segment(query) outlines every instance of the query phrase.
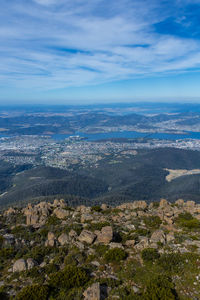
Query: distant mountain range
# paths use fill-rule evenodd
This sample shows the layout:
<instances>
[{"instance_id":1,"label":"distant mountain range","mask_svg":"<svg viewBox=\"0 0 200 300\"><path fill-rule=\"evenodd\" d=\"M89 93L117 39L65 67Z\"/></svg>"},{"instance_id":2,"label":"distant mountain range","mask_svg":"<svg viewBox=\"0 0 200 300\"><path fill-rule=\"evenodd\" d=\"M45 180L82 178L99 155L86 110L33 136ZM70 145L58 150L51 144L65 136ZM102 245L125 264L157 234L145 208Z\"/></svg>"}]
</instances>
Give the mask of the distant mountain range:
<instances>
[{"instance_id":1,"label":"distant mountain range","mask_svg":"<svg viewBox=\"0 0 200 300\"><path fill-rule=\"evenodd\" d=\"M173 114L168 114L144 115L135 113L131 113L122 115L114 113L111 114L106 112L77 111L73 114L67 113L60 114L56 113L41 112L40 114L36 113L26 113L19 115L0 115L0 133L7 135L21 135L68 134L66 133L73 134L77 131L98 132L109 130L112 127L123 128L124 125L135 130L146 130L165 129L173 131L175 126L179 131L184 126L183 130L190 130L190 125L192 130L195 125L200 125L200 112L185 112ZM172 122L166 125L165 123L170 121Z\"/></svg>"}]
</instances>

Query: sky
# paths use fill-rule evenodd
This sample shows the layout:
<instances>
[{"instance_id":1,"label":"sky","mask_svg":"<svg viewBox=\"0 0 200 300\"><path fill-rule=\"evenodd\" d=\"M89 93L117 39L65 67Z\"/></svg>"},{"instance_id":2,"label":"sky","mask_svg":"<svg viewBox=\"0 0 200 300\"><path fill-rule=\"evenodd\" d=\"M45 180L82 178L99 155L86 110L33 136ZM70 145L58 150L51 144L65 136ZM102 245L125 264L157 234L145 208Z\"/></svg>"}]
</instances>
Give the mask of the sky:
<instances>
[{"instance_id":1,"label":"sky","mask_svg":"<svg viewBox=\"0 0 200 300\"><path fill-rule=\"evenodd\" d=\"M134 0L4 0L0 0L0 104L25 103L77 104L81 103L140 101L163 101L200 102L200 0Z\"/></svg>"}]
</instances>

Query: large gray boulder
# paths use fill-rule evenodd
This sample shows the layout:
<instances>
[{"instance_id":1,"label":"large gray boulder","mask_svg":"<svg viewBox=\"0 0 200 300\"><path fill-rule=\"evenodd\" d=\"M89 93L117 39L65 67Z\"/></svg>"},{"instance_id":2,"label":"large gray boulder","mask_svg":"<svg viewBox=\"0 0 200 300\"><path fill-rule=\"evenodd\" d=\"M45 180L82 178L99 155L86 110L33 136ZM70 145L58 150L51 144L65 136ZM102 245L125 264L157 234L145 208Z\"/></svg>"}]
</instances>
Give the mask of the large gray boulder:
<instances>
[{"instance_id":1,"label":"large gray boulder","mask_svg":"<svg viewBox=\"0 0 200 300\"><path fill-rule=\"evenodd\" d=\"M19 259L14 263L13 268L13 272L17 272L26 271L27 267L27 264L25 260L23 259Z\"/></svg>"},{"instance_id":2,"label":"large gray boulder","mask_svg":"<svg viewBox=\"0 0 200 300\"><path fill-rule=\"evenodd\" d=\"M55 234L51 232L48 232L47 242L46 240L45 245L46 246L54 247L53 246L55 245L56 239Z\"/></svg>"},{"instance_id":3,"label":"large gray boulder","mask_svg":"<svg viewBox=\"0 0 200 300\"><path fill-rule=\"evenodd\" d=\"M108 244L112 241L113 237L113 230L111 226L106 226L104 227L103 227L97 236L97 238L98 242L106 244Z\"/></svg>"},{"instance_id":4,"label":"large gray boulder","mask_svg":"<svg viewBox=\"0 0 200 300\"><path fill-rule=\"evenodd\" d=\"M56 217L60 219L64 219L69 216L70 212L69 214L69 211L62 208L55 208L53 213L55 213L53 214L57 216Z\"/></svg>"},{"instance_id":5,"label":"large gray boulder","mask_svg":"<svg viewBox=\"0 0 200 300\"><path fill-rule=\"evenodd\" d=\"M99 283L95 283L93 284L84 291L83 295L85 300L100 300L101 298L100 285Z\"/></svg>"},{"instance_id":6,"label":"large gray boulder","mask_svg":"<svg viewBox=\"0 0 200 300\"><path fill-rule=\"evenodd\" d=\"M68 243L69 242L69 238L67 234L63 233L58 237L58 241L61 245L62 246Z\"/></svg>"},{"instance_id":7,"label":"large gray boulder","mask_svg":"<svg viewBox=\"0 0 200 300\"><path fill-rule=\"evenodd\" d=\"M164 234L163 230L157 230L154 232L153 233L151 237L151 241L152 243L156 243L160 242L164 244L165 244L166 240L165 233Z\"/></svg>"},{"instance_id":8,"label":"large gray boulder","mask_svg":"<svg viewBox=\"0 0 200 300\"><path fill-rule=\"evenodd\" d=\"M92 244L94 241L96 237L96 236L97 235L92 232L87 230L83 230L79 236L78 238L80 242L86 242L88 244Z\"/></svg>"},{"instance_id":9,"label":"large gray boulder","mask_svg":"<svg viewBox=\"0 0 200 300\"><path fill-rule=\"evenodd\" d=\"M34 259L30 258L28 258L26 262L27 262L27 266L28 270L32 269L33 267L37 265L37 263Z\"/></svg>"}]
</instances>

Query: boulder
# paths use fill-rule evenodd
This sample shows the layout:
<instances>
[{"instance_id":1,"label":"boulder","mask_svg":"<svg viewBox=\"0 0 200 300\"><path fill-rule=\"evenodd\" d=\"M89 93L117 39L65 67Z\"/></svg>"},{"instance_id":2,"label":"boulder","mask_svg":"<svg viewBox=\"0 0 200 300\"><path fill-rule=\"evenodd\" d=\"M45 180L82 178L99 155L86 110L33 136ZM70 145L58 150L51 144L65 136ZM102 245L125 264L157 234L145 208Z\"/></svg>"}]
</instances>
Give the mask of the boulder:
<instances>
[{"instance_id":1,"label":"boulder","mask_svg":"<svg viewBox=\"0 0 200 300\"><path fill-rule=\"evenodd\" d=\"M140 251L148 247L149 245L149 239L146 237L142 237L139 242L139 243L135 245L135 249Z\"/></svg>"},{"instance_id":2,"label":"boulder","mask_svg":"<svg viewBox=\"0 0 200 300\"><path fill-rule=\"evenodd\" d=\"M84 250L85 246L84 248L84 244L78 241L77 241L73 244L80 250Z\"/></svg>"},{"instance_id":3,"label":"boulder","mask_svg":"<svg viewBox=\"0 0 200 300\"><path fill-rule=\"evenodd\" d=\"M14 244L15 242L15 238L13 234L6 234L4 235L3 236L3 245L6 246L10 246Z\"/></svg>"},{"instance_id":4,"label":"boulder","mask_svg":"<svg viewBox=\"0 0 200 300\"><path fill-rule=\"evenodd\" d=\"M54 240L56 238L54 233L50 232L48 232L48 237L47 235L48 240Z\"/></svg>"},{"instance_id":5,"label":"boulder","mask_svg":"<svg viewBox=\"0 0 200 300\"><path fill-rule=\"evenodd\" d=\"M169 206L169 204L167 200L165 199L161 199L160 201L159 208L167 208L165 207Z\"/></svg>"},{"instance_id":6,"label":"boulder","mask_svg":"<svg viewBox=\"0 0 200 300\"><path fill-rule=\"evenodd\" d=\"M56 217L60 219L64 219L69 216L70 212L69 214L69 211L62 208L55 208L53 213L55 213L53 214L57 216Z\"/></svg>"},{"instance_id":7,"label":"boulder","mask_svg":"<svg viewBox=\"0 0 200 300\"><path fill-rule=\"evenodd\" d=\"M25 260L23 259L19 259L14 263L13 268L13 272L17 272L26 271L27 267L27 264Z\"/></svg>"},{"instance_id":8,"label":"boulder","mask_svg":"<svg viewBox=\"0 0 200 300\"><path fill-rule=\"evenodd\" d=\"M8 216L16 213L15 209L11 207L6 211L4 212L4 216Z\"/></svg>"},{"instance_id":9,"label":"boulder","mask_svg":"<svg viewBox=\"0 0 200 300\"><path fill-rule=\"evenodd\" d=\"M123 245L121 243L111 242L109 245L109 246L111 249L116 248L124 249Z\"/></svg>"},{"instance_id":10,"label":"boulder","mask_svg":"<svg viewBox=\"0 0 200 300\"><path fill-rule=\"evenodd\" d=\"M86 242L88 244L92 244L94 241L96 237L96 235L92 232L87 230L83 230L79 236L78 238L80 242Z\"/></svg>"},{"instance_id":11,"label":"boulder","mask_svg":"<svg viewBox=\"0 0 200 300\"><path fill-rule=\"evenodd\" d=\"M68 243L69 242L69 238L67 234L63 233L58 237L58 241L61 245L62 246Z\"/></svg>"},{"instance_id":12,"label":"boulder","mask_svg":"<svg viewBox=\"0 0 200 300\"><path fill-rule=\"evenodd\" d=\"M130 247L134 247L135 243L135 240L127 240L125 243L126 246L132 248Z\"/></svg>"},{"instance_id":13,"label":"boulder","mask_svg":"<svg viewBox=\"0 0 200 300\"><path fill-rule=\"evenodd\" d=\"M166 235L166 239L167 243L169 243L173 241L175 239L174 234L175 233L171 232Z\"/></svg>"},{"instance_id":14,"label":"boulder","mask_svg":"<svg viewBox=\"0 0 200 300\"><path fill-rule=\"evenodd\" d=\"M111 226L106 226L102 228L100 232L97 236L97 238L98 242L106 244L108 244L112 241L113 237L113 230Z\"/></svg>"},{"instance_id":15,"label":"boulder","mask_svg":"<svg viewBox=\"0 0 200 300\"><path fill-rule=\"evenodd\" d=\"M77 211L83 214L85 213L86 214L91 212L91 207L86 207L85 205L81 205L77 207L76 210Z\"/></svg>"},{"instance_id":16,"label":"boulder","mask_svg":"<svg viewBox=\"0 0 200 300\"><path fill-rule=\"evenodd\" d=\"M71 231L70 229L69 236L69 237L74 238L78 237L77 236L77 232L76 231L72 229Z\"/></svg>"},{"instance_id":17,"label":"boulder","mask_svg":"<svg viewBox=\"0 0 200 300\"><path fill-rule=\"evenodd\" d=\"M99 283L95 283L93 284L84 291L83 295L85 300L100 300L101 298L100 284Z\"/></svg>"},{"instance_id":18,"label":"boulder","mask_svg":"<svg viewBox=\"0 0 200 300\"><path fill-rule=\"evenodd\" d=\"M142 209L143 210L147 208L147 203L144 201L134 201L132 207L132 209Z\"/></svg>"},{"instance_id":19,"label":"boulder","mask_svg":"<svg viewBox=\"0 0 200 300\"><path fill-rule=\"evenodd\" d=\"M175 204L180 207L183 207L184 203L184 200L183 199L179 199L175 201Z\"/></svg>"},{"instance_id":20,"label":"boulder","mask_svg":"<svg viewBox=\"0 0 200 300\"><path fill-rule=\"evenodd\" d=\"M30 258L28 258L26 262L27 262L27 266L28 270L32 269L33 267L37 265L37 263L34 259Z\"/></svg>"},{"instance_id":21,"label":"boulder","mask_svg":"<svg viewBox=\"0 0 200 300\"><path fill-rule=\"evenodd\" d=\"M32 214L26 216L26 224L29 225L36 225L39 221L39 215L33 215L35 214L31 215Z\"/></svg>"},{"instance_id":22,"label":"boulder","mask_svg":"<svg viewBox=\"0 0 200 300\"><path fill-rule=\"evenodd\" d=\"M81 223L87 222L88 221L92 221L93 220L93 216L90 214L82 214L81 217Z\"/></svg>"},{"instance_id":23,"label":"boulder","mask_svg":"<svg viewBox=\"0 0 200 300\"><path fill-rule=\"evenodd\" d=\"M165 235L163 231L164 230L157 230L151 235L151 239L150 239L152 243L156 243L160 242L164 244L165 244L166 240Z\"/></svg>"},{"instance_id":24,"label":"boulder","mask_svg":"<svg viewBox=\"0 0 200 300\"><path fill-rule=\"evenodd\" d=\"M110 207L106 204L102 204L101 207L102 210L105 211L109 209Z\"/></svg>"},{"instance_id":25,"label":"boulder","mask_svg":"<svg viewBox=\"0 0 200 300\"><path fill-rule=\"evenodd\" d=\"M55 244L56 238L54 233L50 232L48 232L47 242L46 240L45 245L46 246L48 246L53 247Z\"/></svg>"}]
</instances>

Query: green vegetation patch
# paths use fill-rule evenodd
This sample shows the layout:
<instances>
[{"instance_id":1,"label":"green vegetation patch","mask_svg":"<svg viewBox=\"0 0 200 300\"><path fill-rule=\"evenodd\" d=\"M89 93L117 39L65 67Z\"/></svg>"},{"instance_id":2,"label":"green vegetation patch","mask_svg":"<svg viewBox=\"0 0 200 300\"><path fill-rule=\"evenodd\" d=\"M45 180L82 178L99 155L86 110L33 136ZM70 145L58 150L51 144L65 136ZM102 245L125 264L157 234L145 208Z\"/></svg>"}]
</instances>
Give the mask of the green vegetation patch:
<instances>
[{"instance_id":1,"label":"green vegetation patch","mask_svg":"<svg viewBox=\"0 0 200 300\"><path fill-rule=\"evenodd\" d=\"M149 281L147 284L146 289L142 298L142 299L147 300L174 300L178 299L177 296L174 285L171 279L171 278L168 277L164 275L159 275L149 280Z\"/></svg>"},{"instance_id":2,"label":"green vegetation patch","mask_svg":"<svg viewBox=\"0 0 200 300\"><path fill-rule=\"evenodd\" d=\"M16 299L17 300L46 300L48 299L49 291L49 287L46 285L32 285L25 287L17 294Z\"/></svg>"},{"instance_id":3,"label":"green vegetation patch","mask_svg":"<svg viewBox=\"0 0 200 300\"><path fill-rule=\"evenodd\" d=\"M110 226L110 223L108 222L99 222L97 223L91 223L87 225L86 229L89 230L95 231L96 230L100 230L104 227L106 226Z\"/></svg>"},{"instance_id":4,"label":"green vegetation patch","mask_svg":"<svg viewBox=\"0 0 200 300\"><path fill-rule=\"evenodd\" d=\"M179 214L175 221L178 226L185 228L189 230L200 230L200 221L193 217L190 213L187 212Z\"/></svg>"},{"instance_id":5,"label":"green vegetation patch","mask_svg":"<svg viewBox=\"0 0 200 300\"><path fill-rule=\"evenodd\" d=\"M142 255L142 259L146 262L152 262L154 261L160 257L160 255L157 249L151 248L145 248L144 250L143 248L141 255Z\"/></svg>"},{"instance_id":6,"label":"green vegetation patch","mask_svg":"<svg viewBox=\"0 0 200 300\"><path fill-rule=\"evenodd\" d=\"M125 260L127 258L127 254L123 249L119 248L112 248L114 249L110 249L105 253L104 257L106 261L106 262L110 263L111 262L120 262L121 260Z\"/></svg>"},{"instance_id":7,"label":"green vegetation patch","mask_svg":"<svg viewBox=\"0 0 200 300\"><path fill-rule=\"evenodd\" d=\"M145 217L144 220L144 222L147 228L156 230L157 229L159 228L162 222L160 218L161 217L155 216L148 216L150 217Z\"/></svg>"},{"instance_id":8,"label":"green vegetation patch","mask_svg":"<svg viewBox=\"0 0 200 300\"><path fill-rule=\"evenodd\" d=\"M49 282L50 286L56 289L61 288L68 290L74 287L80 287L85 285L89 280L89 276L86 271L83 268L75 266L69 266L71 265L64 267L64 270L56 272L56 273L50 275L50 280Z\"/></svg>"}]
</instances>

